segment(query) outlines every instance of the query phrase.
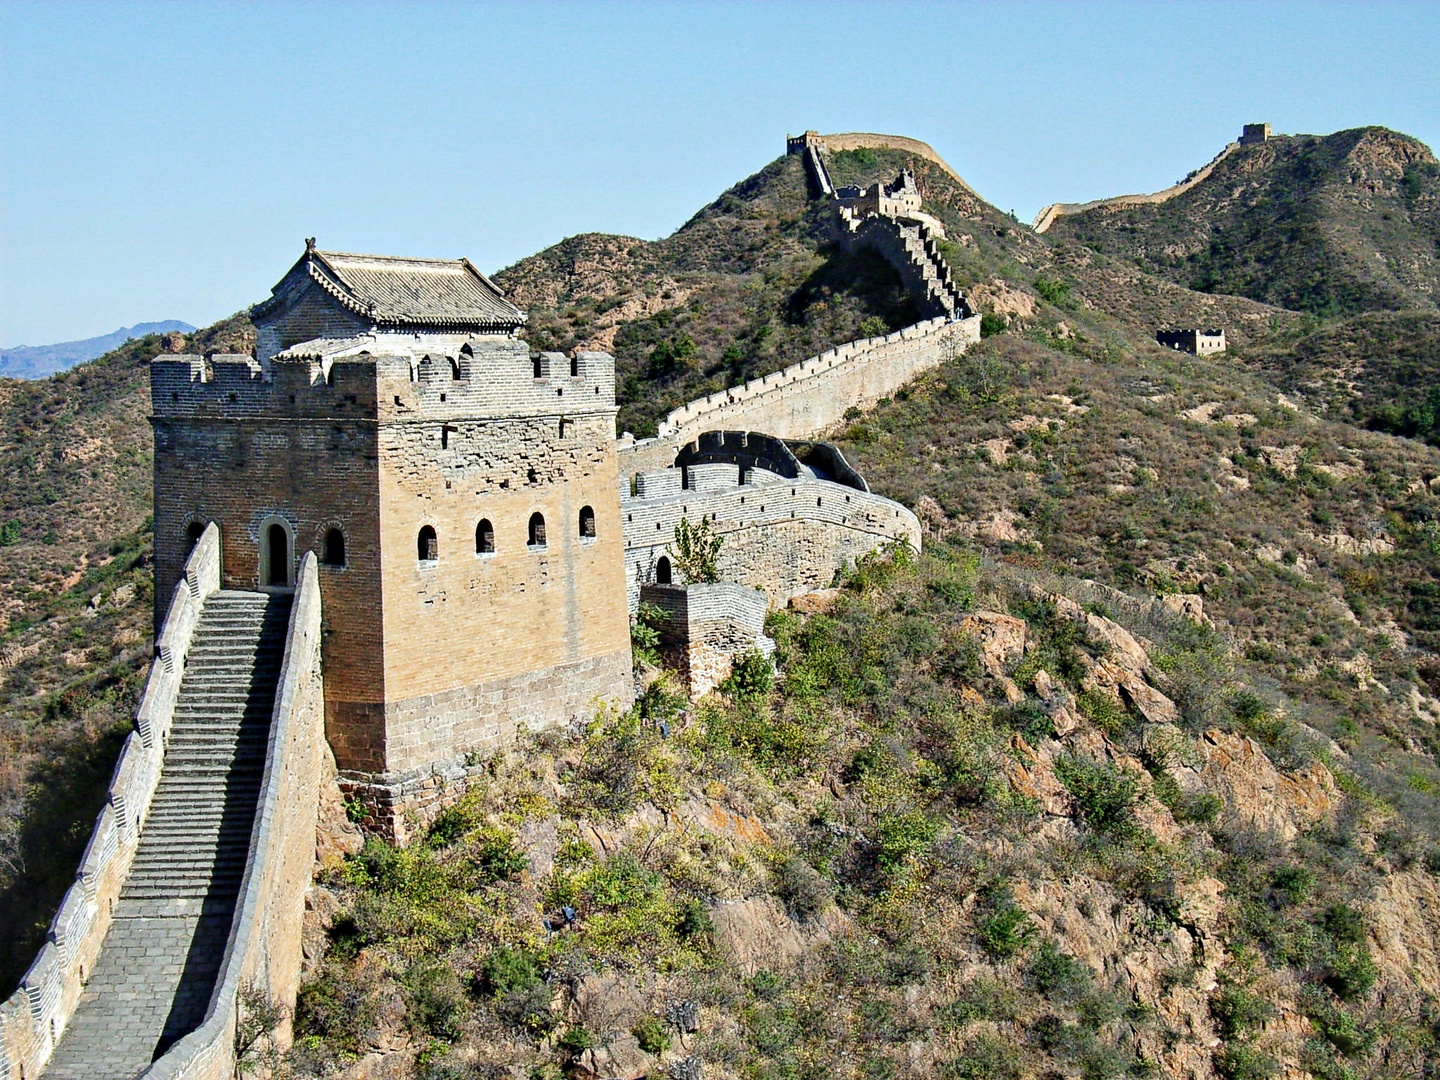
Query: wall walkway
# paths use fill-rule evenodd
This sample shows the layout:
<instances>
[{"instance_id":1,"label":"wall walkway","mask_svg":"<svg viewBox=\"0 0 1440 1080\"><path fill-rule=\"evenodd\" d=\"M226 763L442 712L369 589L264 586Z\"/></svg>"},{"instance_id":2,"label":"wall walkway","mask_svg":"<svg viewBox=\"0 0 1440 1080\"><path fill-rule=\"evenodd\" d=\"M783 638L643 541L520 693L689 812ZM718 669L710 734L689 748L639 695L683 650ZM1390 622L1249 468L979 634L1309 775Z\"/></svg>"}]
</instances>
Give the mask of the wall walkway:
<instances>
[{"instance_id":1,"label":"wall walkway","mask_svg":"<svg viewBox=\"0 0 1440 1080\"><path fill-rule=\"evenodd\" d=\"M1041 209L1031 226L1036 233L1045 233L1059 216L1071 215L1098 208L1121 209L1133 206L1159 204L1185 193L1209 177L1215 168L1233 152L1240 148L1241 143L1232 141L1215 158L1187 179L1159 192L1148 194L1125 195L1078 203L1051 204Z\"/></svg>"}]
</instances>

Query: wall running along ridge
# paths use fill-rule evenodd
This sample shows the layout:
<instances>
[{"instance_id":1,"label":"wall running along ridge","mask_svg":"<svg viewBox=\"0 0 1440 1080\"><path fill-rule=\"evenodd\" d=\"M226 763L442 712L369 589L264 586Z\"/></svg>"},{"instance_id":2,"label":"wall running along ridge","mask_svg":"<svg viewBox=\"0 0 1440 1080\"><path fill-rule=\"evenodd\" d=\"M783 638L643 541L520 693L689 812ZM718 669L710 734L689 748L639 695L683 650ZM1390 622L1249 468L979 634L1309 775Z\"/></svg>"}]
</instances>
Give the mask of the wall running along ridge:
<instances>
[{"instance_id":1,"label":"wall running along ridge","mask_svg":"<svg viewBox=\"0 0 1440 1080\"><path fill-rule=\"evenodd\" d=\"M322 614L316 555L307 552L301 561L268 742L265 767L243 882L223 965L203 1024L178 1042L140 1076L140 1080L229 1080L236 1075L235 1032L240 1016L242 990L252 988L285 1007L293 1007L301 974L301 934L305 895L314 870L316 829L324 749L324 703L320 653Z\"/></svg>"},{"instance_id":2,"label":"wall running along ridge","mask_svg":"<svg viewBox=\"0 0 1440 1080\"><path fill-rule=\"evenodd\" d=\"M1129 207L1162 203L1183 194L1208 178L1215 168L1233 152L1241 148L1241 142L1233 142L1226 145L1218 155L1188 179L1156 193L1117 196L1081 203L1069 203L1051 204L1041 209L1031 227L1037 233L1045 233L1059 216L1076 214L1093 209L1123 209Z\"/></svg>"},{"instance_id":3,"label":"wall running along ridge","mask_svg":"<svg viewBox=\"0 0 1440 1080\"><path fill-rule=\"evenodd\" d=\"M838 428L850 408L868 409L929 369L962 354L980 338L978 315L952 322L938 316L883 337L855 340L779 371L696 400L671 412L660 425L657 438L620 443L621 475L669 467L680 447L711 430L753 430L790 440L814 439Z\"/></svg>"},{"instance_id":4,"label":"wall running along ridge","mask_svg":"<svg viewBox=\"0 0 1440 1080\"><path fill-rule=\"evenodd\" d=\"M925 142L907 137L874 133L842 133L823 135L808 131L805 136L799 137L792 141L813 145L830 152L836 152L866 148L896 150L920 157L938 166L968 191L974 194L974 189Z\"/></svg>"},{"instance_id":5,"label":"wall running along ridge","mask_svg":"<svg viewBox=\"0 0 1440 1080\"><path fill-rule=\"evenodd\" d=\"M218 529L207 527L185 563L156 644L154 658L136 714L136 730L127 737L113 773L106 802L99 815L75 878L47 932L47 940L16 992L0 1008L0 1078L35 1077L49 1059L77 1005L111 923L111 915L138 847L140 830L160 778L172 716L195 627L207 597L220 588L220 546Z\"/></svg>"}]
</instances>

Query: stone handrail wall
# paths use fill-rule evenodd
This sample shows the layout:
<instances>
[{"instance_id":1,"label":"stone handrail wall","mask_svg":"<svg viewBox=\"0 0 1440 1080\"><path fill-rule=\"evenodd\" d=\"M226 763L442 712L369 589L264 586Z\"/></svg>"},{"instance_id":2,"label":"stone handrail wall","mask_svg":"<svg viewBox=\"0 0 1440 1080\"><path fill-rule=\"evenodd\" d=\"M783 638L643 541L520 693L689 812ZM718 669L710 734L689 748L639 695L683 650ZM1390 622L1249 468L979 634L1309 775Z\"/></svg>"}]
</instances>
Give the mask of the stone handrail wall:
<instances>
[{"instance_id":1,"label":"stone handrail wall","mask_svg":"<svg viewBox=\"0 0 1440 1080\"><path fill-rule=\"evenodd\" d=\"M1238 142L1228 143L1215 158L1187 179L1159 192L1148 194L1125 195L1100 199L1082 203L1062 203L1049 205L1041 209L1031 228L1037 233L1045 233L1059 216L1075 214L1096 208L1121 209L1133 206L1163 203L1188 191L1209 177L1215 168L1227 157L1242 145Z\"/></svg>"},{"instance_id":2,"label":"stone handrail wall","mask_svg":"<svg viewBox=\"0 0 1440 1080\"><path fill-rule=\"evenodd\" d=\"M220 542L218 529L213 523L207 527L187 560L181 584L175 590L155 648L155 654L136 715L136 729L125 740L101 811L75 877L48 931L46 942L15 993L0 1006L0 1078L35 1077L49 1059L77 1005L108 930L112 912L138 847L140 828L158 784L174 706L194 630L206 598L220 588Z\"/></svg>"},{"instance_id":3,"label":"stone handrail wall","mask_svg":"<svg viewBox=\"0 0 1440 1080\"><path fill-rule=\"evenodd\" d=\"M324 749L324 703L320 664L321 602L315 553L307 552L301 560L268 741L265 769L243 882L225 955L204 1021L140 1075L145 1080L228 1080L235 1075L235 1033L243 1005L242 990L250 986L288 1007L294 1004L301 968L301 930L305 892L311 879L315 855L316 820Z\"/></svg>"},{"instance_id":4,"label":"stone handrail wall","mask_svg":"<svg viewBox=\"0 0 1440 1080\"><path fill-rule=\"evenodd\" d=\"M818 142L830 153L864 148L897 150L918 156L938 166L968 191L973 193L974 189L925 142L907 137L872 133L838 133L818 136Z\"/></svg>"},{"instance_id":5,"label":"stone handrail wall","mask_svg":"<svg viewBox=\"0 0 1440 1080\"><path fill-rule=\"evenodd\" d=\"M952 323L937 317L882 337L863 339L847 343L774 373L691 402L671 412L659 427L660 438L688 442L703 431L721 428L756 430L784 439L806 439L822 435L840 423L849 407L867 408L946 358L951 347L963 352L978 336L978 319Z\"/></svg>"}]
</instances>

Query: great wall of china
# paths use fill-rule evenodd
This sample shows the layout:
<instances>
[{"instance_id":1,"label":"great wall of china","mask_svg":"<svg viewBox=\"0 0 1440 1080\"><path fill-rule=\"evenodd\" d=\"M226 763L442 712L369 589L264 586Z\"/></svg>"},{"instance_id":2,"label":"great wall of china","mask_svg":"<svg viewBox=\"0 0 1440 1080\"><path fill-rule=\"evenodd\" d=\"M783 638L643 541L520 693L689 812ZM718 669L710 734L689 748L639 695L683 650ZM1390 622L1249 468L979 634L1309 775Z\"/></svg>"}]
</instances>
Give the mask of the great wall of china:
<instances>
[{"instance_id":1,"label":"great wall of china","mask_svg":"<svg viewBox=\"0 0 1440 1080\"><path fill-rule=\"evenodd\" d=\"M319 524L287 521L273 509L252 513L253 524L204 523L193 513L165 524L173 588L159 613L156 661L74 882L19 990L0 1006L0 1080L222 1080L234 1076L235 1032L251 989L284 1005L293 1002L300 974L300 925L314 861L322 786L337 782L328 762L327 736L338 755L347 745L329 702L329 660L322 660L321 597L337 589L338 571L360 572L364 531L353 531L349 551L333 508ZM909 510L873 492L832 446L796 445L836 430L852 408L867 408L979 340L979 321L950 281L925 219L883 214L848 219L830 183L820 147L802 141L808 168L823 196L837 201L837 229L850 230L859 244L867 227L920 301L940 310L925 321L885 336L851 342L781 371L690 403L671 412L655 438L591 449L591 462L610 456L613 506L592 494L605 470L587 472L577 539L539 531L513 558L535 562L553 552L558 570L579 574L596 551L619 551L623 534L624 586L616 566L614 603L633 607L640 586L658 588L666 540L681 519L709 518L728 542L721 567L728 581L662 596L693 628L716 622L723 634L741 628L754 638L767 604L828 584L833 570L892 540L919 546L919 523ZM358 304L344 275L344 259L312 248L258 311L272 319L261 329L278 343L261 359L180 357L152 366L158 432L193 413L206 428L253 424L272 412L315 426L313 453L355 454L336 440L336 414L374 409L403 436L394 459L408 474L474 478L462 472L457 444L468 431L461 419L429 414L449 393L461 402L482 365L509 364L510 338L465 337L451 324L351 329ZM570 416L559 407L566 390L613 419L613 376L604 356L518 358L515 394L551 402L559 437L547 428L535 446L560 460ZM419 533L419 560L386 600L417 599L425 612L437 600L431 581L437 564L436 527L426 523ZM277 331L285 288L304 323L332 337L291 349ZM827 136L839 150L860 144L908 149L951 171L925 144L884 136ZM497 533L488 517L475 527L472 575L488 573ZM368 271L413 275L432 272L421 260L379 260ZM687 663L704 667L708 686L723 674L701 641ZM492 477L495 500L525 486L522 455L519 477ZM482 296L487 321L524 316ZM169 481L157 436L157 507ZM475 293L472 268L439 268ZM556 480L529 471L528 487L566 483L563 467ZM251 383L266 402L239 400ZM541 562L537 604L550 573ZM436 479L426 498L447 498ZM323 599L332 618L348 609Z\"/></svg>"},{"instance_id":2,"label":"great wall of china","mask_svg":"<svg viewBox=\"0 0 1440 1080\"><path fill-rule=\"evenodd\" d=\"M1243 146L1263 142L1271 137L1270 124L1246 124L1240 139L1227 145L1211 161L1179 183L1155 193L1115 196L1082 203L1059 203L1046 206L1039 211L1031 226L1036 233L1045 233L1059 217L1097 209L1123 209L1135 206L1160 204L1184 194L1208 178L1218 165Z\"/></svg>"}]
</instances>

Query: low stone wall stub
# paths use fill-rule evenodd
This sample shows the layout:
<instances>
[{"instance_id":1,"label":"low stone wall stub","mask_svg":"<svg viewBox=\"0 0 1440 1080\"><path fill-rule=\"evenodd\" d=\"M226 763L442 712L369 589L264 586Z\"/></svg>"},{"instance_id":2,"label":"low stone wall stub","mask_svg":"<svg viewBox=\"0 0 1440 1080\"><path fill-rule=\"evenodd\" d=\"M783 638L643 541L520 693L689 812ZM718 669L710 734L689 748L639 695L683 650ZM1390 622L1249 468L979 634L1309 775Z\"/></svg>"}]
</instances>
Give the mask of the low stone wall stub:
<instances>
[{"instance_id":1,"label":"low stone wall stub","mask_svg":"<svg viewBox=\"0 0 1440 1080\"><path fill-rule=\"evenodd\" d=\"M764 635L764 624L769 605L767 596L759 590L726 581L685 585L669 584L647 584L640 589L641 601L661 612L661 651L675 660L681 679L694 701L714 689L732 673L734 660L754 648L767 657L774 652L775 643Z\"/></svg>"}]
</instances>

